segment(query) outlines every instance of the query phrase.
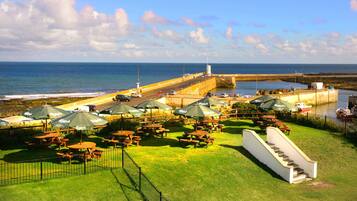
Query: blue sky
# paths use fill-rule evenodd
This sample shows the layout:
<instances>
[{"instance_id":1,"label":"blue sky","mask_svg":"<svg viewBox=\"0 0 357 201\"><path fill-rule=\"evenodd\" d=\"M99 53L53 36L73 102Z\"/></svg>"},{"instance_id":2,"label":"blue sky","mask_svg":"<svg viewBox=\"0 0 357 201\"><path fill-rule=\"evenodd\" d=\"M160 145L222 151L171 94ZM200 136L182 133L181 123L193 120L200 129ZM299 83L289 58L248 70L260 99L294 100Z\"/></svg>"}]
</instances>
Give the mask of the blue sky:
<instances>
[{"instance_id":1,"label":"blue sky","mask_svg":"<svg viewBox=\"0 0 357 201\"><path fill-rule=\"evenodd\" d=\"M194 0L168 1L160 0L146 1L124 0L32 0L0 1L0 60L14 61L89 61L128 62L205 62L206 58L212 62L257 63L357 63L357 0L303 0L247 1L240 0L202 1Z\"/></svg>"}]
</instances>

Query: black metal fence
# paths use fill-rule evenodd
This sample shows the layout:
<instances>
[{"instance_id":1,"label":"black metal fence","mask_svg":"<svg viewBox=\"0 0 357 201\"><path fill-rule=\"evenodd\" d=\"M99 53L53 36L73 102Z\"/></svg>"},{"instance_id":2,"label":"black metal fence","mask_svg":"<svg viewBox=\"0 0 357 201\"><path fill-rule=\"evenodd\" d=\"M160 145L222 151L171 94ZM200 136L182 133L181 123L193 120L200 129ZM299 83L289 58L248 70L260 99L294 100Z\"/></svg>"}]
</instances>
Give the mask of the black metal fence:
<instances>
[{"instance_id":1,"label":"black metal fence","mask_svg":"<svg viewBox=\"0 0 357 201\"><path fill-rule=\"evenodd\" d=\"M138 165L124 149L115 149L103 151L101 157L98 159L87 160L83 154L76 154L71 161L56 157L42 158L31 160L6 162L0 163L0 186L24 183L64 177L68 176L83 175L102 170L118 168L123 168L126 173L139 192L140 192L145 200L153 200L168 201L162 195L161 191L145 176Z\"/></svg>"},{"instance_id":2,"label":"black metal fence","mask_svg":"<svg viewBox=\"0 0 357 201\"><path fill-rule=\"evenodd\" d=\"M68 176L81 175L90 173L105 169L117 168L121 167L121 149L111 149L103 152L101 157L97 159L86 160L84 156L81 154L74 155L73 159L71 161L54 157L34 159L35 160L17 161L8 162L0 164L0 185L7 185L44 180L63 177Z\"/></svg>"},{"instance_id":3,"label":"black metal fence","mask_svg":"<svg viewBox=\"0 0 357 201\"><path fill-rule=\"evenodd\" d=\"M163 197L162 193L148 178L141 170L141 168L131 157L123 148L122 157L122 166L125 172L145 199L146 200L150 200L169 201L164 197Z\"/></svg>"}]
</instances>

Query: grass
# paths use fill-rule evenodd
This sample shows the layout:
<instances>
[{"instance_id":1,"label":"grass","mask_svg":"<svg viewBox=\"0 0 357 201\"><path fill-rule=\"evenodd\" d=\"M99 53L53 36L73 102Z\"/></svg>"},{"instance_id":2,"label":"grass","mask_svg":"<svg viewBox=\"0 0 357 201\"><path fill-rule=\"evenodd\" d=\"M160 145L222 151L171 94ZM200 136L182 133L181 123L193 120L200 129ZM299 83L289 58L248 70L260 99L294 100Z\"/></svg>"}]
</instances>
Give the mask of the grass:
<instances>
[{"instance_id":1,"label":"grass","mask_svg":"<svg viewBox=\"0 0 357 201\"><path fill-rule=\"evenodd\" d=\"M312 181L294 185L289 184L260 163L241 147L243 128L250 128L259 132L259 128L253 126L250 121L225 121L225 129L223 133L216 133L212 135L216 138L214 145L206 148L181 147L175 138L181 134L183 130L192 129L188 127L180 128L174 126L166 139L145 139L139 147L129 147L127 150L137 163L141 166L143 171L164 194L169 200L286 200L357 200L357 160L356 147L345 139L331 134L327 131L291 124L287 124L293 129L289 137L312 159L318 161L318 178ZM84 199L90 197L91 200L106 200L117 199L123 194L114 179L107 171L81 177L72 177L47 181L42 183L33 183L10 186L0 188L0 194L4 199L15 198L25 198L31 200L31 195L34 201L40 199L47 200L66 200L76 198ZM0 151L0 157L7 157L13 150ZM60 187L59 196L53 196L52 192ZM100 187L93 189L92 185L96 186L97 179ZM76 190L72 192L75 185Z\"/></svg>"},{"instance_id":2,"label":"grass","mask_svg":"<svg viewBox=\"0 0 357 201\"><path fill-rule=\"evenodd\" d=\"M3 187L0 188L0 200L5 201L32 200L40 201L41 200L74 200L78 201L93 200L111 200L115 201L138 200L142 200L141 196L134 188L122 169L116 169L112 171L103 171L83 176L68 177L60 179L48 180L43 182L22 184Z\"/></svg>"}]
</instances>

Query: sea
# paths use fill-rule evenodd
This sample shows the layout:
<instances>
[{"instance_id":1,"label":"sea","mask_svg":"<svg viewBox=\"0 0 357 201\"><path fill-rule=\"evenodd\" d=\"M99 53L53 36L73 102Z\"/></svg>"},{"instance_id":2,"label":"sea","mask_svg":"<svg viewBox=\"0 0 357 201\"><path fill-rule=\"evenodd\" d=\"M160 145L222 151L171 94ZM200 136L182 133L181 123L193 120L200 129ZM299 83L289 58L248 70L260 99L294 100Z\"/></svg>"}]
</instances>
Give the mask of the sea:
<instances>
[{"instance_id":1,"label":"sea","mask_svg":"<svg viewBox=\"0 0 357 201\"><path fill-rule=\"evenodd\" d=\"M0 99L24 98L33 99L47 97L70 96L79 96L90 97L125 89L136 87L137 82L143 85L168 79L181 76L185 74L201 72L205 71L206 67L206 63L113 63L47 62L0 62ZM212 63L212 73L264 73L268 74L285 73L357 73L357 64L232 64ZM238 93L242 95L254 95L256 89L295 88L303 88L307 86L297 83L275 82L264 81L260 82L239 82L236 90L229 93ZM344 107L347 103L347 96L353 94L357 95L357 92L345 90L340 90L340 101L331 111L338 107ZM217 93L226 92L218 89Z\"/></svg>"}]
</instances>

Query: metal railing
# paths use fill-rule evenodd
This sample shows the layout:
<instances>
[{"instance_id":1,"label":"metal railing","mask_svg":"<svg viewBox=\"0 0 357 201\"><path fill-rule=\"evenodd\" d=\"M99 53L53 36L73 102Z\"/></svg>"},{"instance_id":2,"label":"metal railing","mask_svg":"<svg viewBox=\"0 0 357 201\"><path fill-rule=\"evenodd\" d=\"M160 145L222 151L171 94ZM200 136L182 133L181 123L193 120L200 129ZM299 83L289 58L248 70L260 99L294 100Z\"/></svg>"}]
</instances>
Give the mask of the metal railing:
<instances>
[{"instance_id":1,"label":"metal railing","mask_svg":"<svg viewBox=\"0 0 357 201\"><path fill-rule=\"evenodd\" d=\"M168 201L167 199L163 197L162 193L148 178L142 171L141 168L131 157L123 148L122 151L122 166L126 174L127 174L131 181L142 195L145 200L151 200Z\"/></svg>"},{"instance_id":2,"label":"metal railing","mask_svg":"<svg viewBox=\"0 0 357 201\"><path fill-rule=\"evenodd\" d=\"M0 165L0 185L5 185L18 184L28 182L32 182L44 180L69 176L80 175L92 173L100 170L116 168L121 168L120 160L121 161L121 149L111 149L103 152L101 157L98 159L93 159L89 160L85 159L84 154L77 154L73 155L73 159L71 161L55 157L39 158L39 159L20 161L5 162Z\"/></svg>"}]
</instances>

